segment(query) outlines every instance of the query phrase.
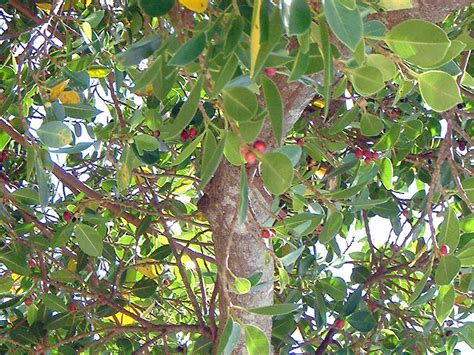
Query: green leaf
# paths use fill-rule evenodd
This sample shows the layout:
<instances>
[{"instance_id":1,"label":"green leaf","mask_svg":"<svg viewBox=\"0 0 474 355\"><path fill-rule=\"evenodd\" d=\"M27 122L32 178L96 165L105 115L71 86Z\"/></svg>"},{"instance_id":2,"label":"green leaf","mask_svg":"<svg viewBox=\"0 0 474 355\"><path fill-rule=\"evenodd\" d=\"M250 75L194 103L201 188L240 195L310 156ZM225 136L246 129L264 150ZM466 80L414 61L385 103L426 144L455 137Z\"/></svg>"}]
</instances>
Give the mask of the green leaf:
<instances>
[{"instance_id":1,"label":"green leaf","mask_svg":"<svg viewBox=\"0 0 474 355\"><path fill-rule=\"evenodd\" d=\"M287 156L278 152L272 152L264 155L262 159L262 178L265 185L272 194L280 195L287 191L291 185L293 177L293 167L291 162Z\"/></svg>"},{"instance_id":2,"label":"green leaf","mask_svg":"<svg viewBox=\"0 0 474 355\"><path fill-rule=\"evenodd\" d=\"M204 188L213 176L217 169L222 158L223 154L225 141L225 136L220 141L218 145L215 138L215 137L211 130L206 131L206 135L203 146L203 152L201 164L201 180L198 189L200 190L204 189Z\"/></svg>"},{"instance_id":3,"label":"green leaf","mask_svg":"<svg viewBox=\"0 0 474 355\"><path fill-rule=\"evenodd\" d=\"M76 280L71 272L67 270L56 270L50 274L51 279L52 279L59 282L64 283L74 282Z\"/></svg>"},{"instance_id":4,"label":"green leaf","mask_svg":"<svg viewBox=\"0 0 474 355\"><path fill-rule=\"evenodd\" d=\"M362 183L342 190L329 191L329 192L325 191L321 193L324 195L324 196L333 200L342 199L346 199L351 197L355 195L365 187L367 186L366 183Z\"/></svg>"},{"instance_id":5,"label":"green leaf","mask_svg":"<svg viewBox=\"0 0 474 355\"><path fill-rule=\"evenodd\" d=\"M242 87L234 87L224 91L224 110L227 115L234 120L240 122L245 122L250 121L254 117L257 112L258 106L257 98L249 89Z\"/></svg>"},{"instance_id":6,"label":"green leaf","mask_svg":"<svg viewBox=\"0 0 474 355\"><path fill-rule=\"evenodd\" d=\"M472 240L462 247L462 248L456 255L456 257L460 260L462 268L463 267L465 267L474 266L474 240Z\"/></svg>"},{"instance_id":7,"label":"green leaf","mask_svg":"<svg viewBox=\"0 0 474 355\"><path fill-rule=\"evenodd\" d=\"M248 213L249 201L249 190L246 170L244 165L242 165L241 168L240 192L239 195L239 223L242 224L246 219Z\"/></svg>"},{"instance_id":8,"label":"green leaf","mask_svg":"<svg viewBox=\"0 0 474 355\"><path fill-rule=\"evenodd\" d=\"M431 69L438 68L454 59L465 49L466 45L466 44L458 40L452 40L449 47L447 52L443 59L436 64L429 68Z\"/></svg>"},{"instance_id":9,"label":"green leaf","mask_svg":"<svg viewBox=\"0 0 474 355\"><path fill-rule=\"evenodd\" d=\"M456 257L452 255L442 256L435 273L435 283L438 285L449 285L456 276L460 269L461 265L460 260Z\"/></svg>"},{"instance_id":10,"label":"green leaf","mask_svg":"<svg viewBox=\"0 0 474 355\"><path fill-rule=\"evenodd\" d=\"M283 102L278 88L276 84L270 79L263 75L262 80L262 84L266 105L268 110L273 131L277 142L279 143L282 141L283 129Z\"/></svg>"},{"instance_id":11,"label":"green leaf","mask_svg":"<svg viewBox=\"0 0 474 355\"><path fill-rule=\"evenodd\" d=\"M428 71L419 75L418 80L421 94L424 100L434 111L441 112L449 110L458 104L462 102L459 87L453 77L447 73L442 71Z\"/></svg>"},{"instance_id":12,"label":"green leaf","mask_svg":"<svg viewBox=\"0 0 474 355\"><path fill-rule=\"evenodd\" d=\"M292 67L290 77L288 78L288 82L291 82L299 80L305 73L307 70L309 63L310 58L309 53L309 51L305 51L305 47L301 46L298 51Z\"/></svg>"},{"instance_id":13,"label":"green leaf","mask_svg":"<svg viewBox=\"0 0 474 355\"><path fill-rule=\"evenodd\" d=\"M228 161L233 165L240 166L245 163L244 157L241 151L241 142L237 134L230 130L227 134L225 143L224 148L224 154Z\"/></svg>"},{"instance_id":14,"label":"green leaf","mask_svg":"<svg viewBox=\"0 0 474 355\"><path fill-rule=\"evenodd\" d=\"M384 39L392 51L401 58L409 62L424 68L431 67L440 61L440 58L444 58L450 45L450 42L445 32L439 27L429 22L417 19L410 19L395 26L387 33Z\"/></svg>"},{"instance_id":15,"label":"green leaf","mask_svg":"<svg viewBox=\"0 0 474 355\"><path fill-rule=\"evenodd\" d=\"M142 60L147 58L154 54L161 46L162 41L160 35L153 35L144 38L128 47L128 49L124 52L117 54L116 57L119 62L126 67L139 64Z\"/></svg>"},{"instance_id":16,"label":"green leaf","mask_svg":"<svg viewBox=\"0 0 474 355\"><path fill-rule=\"evenodd\" d=\"M69 104L63 104L63 105L65 112L65 116L67 117L83 119L88 119L96 117L96 116L103 111L101 111L90 105L84 104L79 104L75 105Z\"/></svg>"},{"instance_id":17,"label":"green leaf","mask_svg":"<svg viewBox=\"0 0 474 355\"><path fill-rule=\"evenodd\" d=\"M18 202L28 205L37 205L40 203L39 200L39 194L37 190L30 188L20 188L16 190L11 194Z\"/></svg>"},{"instance_id":18,"label":"green leaf","mask_svg":"<svg viewBox=\"0 0 474 355\"><path fill-rule=\"evenodd\" d=\"M460 228L459 221L453 208L448 208L445 214L444 220L440 227L440 231L438 237L438 244L441 245L445 244L448 245L450 250L454 251L459 243L460 237Z\"/></svg>"},{"instance_id":19,"label":"green leaf","mask_svg":"<svg viewBox=\"0 0 474 355\"><path fill-rule=\"evenodd\" d=\"M144 151L153 151L159 148L160 144L157 138L153 136L146 134L139 134L134 137L134 141L136 145L138 153L142 155Z\"/></svg>"},{"instance_id":20,"label":"green leaf","mask_svg":"<svg viewBox=\"0 0 474 355\"><path fill-rule=\"evenodd\" d=\"M405 137L410 141L411 141L417 138L422 133L423 129L423 122L417 119L413 119L415 120L411 120L403 122L404 134Z\"/></svg>"},{"instance_id":21,"label":"green leaf","mask_svg":"<svg viewBox=\"0 0 474 355\"><path fill-rule=\"evenodd\" d=\"M387 190L391 190L392 188L393 172L393 166L391 160L388 158L384 157L380 162L379 171L380 169L380 175L382 183Z\"/></svg>"},{"instance_id":22,"label":"green leaf","mask_svg":"<svg viewBox=\"0 0 474 355\"><path fill-rule=\"evenodd\" d=\"M304 246L303 246L285 255L284 257L280 258L281 264L285 267L290 265L294 263L300 256L303 252L306 247Z\"/></svg>"},{"instance_id":23,"label":"green leaf","mask_svg":"<svg viewBox=\"0 0 474 355\"><path fill-rule=\"evenodd\" d=\"M362 332L368 332L375 328L377 325L377 323L373 316L371 312L365 311L358 311L354 313L348 318L348 321L352 327Z\"/></svg>"},{"instance_id":24,"label":"green leaf","mask_svg":"<svg viewBox=\"0 0 474 355\"><path fill-rule=\"evenodd\" d=\"M251 283L248 279L244 278L236 277L234 283L235 288L239 294L246 294L250 291L251 287Z\"/></svg>"},{"instance_id":25,"label":"green leaf","mask_svg":"<svg viewBox=\"0 0 474 355\"><path fill-rule=\"evenodd\" d=\"M412 304L416 301L424 289L425 286L431 274L431 266L430 266L416 286L414 291L410 296L410 298L409 303Z\"/></svg>"},{"instance_id":26,"label":"green leaf","mask_svg":"<svg viewBox=\"0 0 474 355\"><path fill-rule=\"evenodd\" d=\"M263 315L275 316L288 314L296 311L299 307L299 305L295 304L274 304L274 305L255 308L248 308L247 311L253 313Z\"/></svg>"},{"instance_id":27,"label":"green leaf","mask_svg":"<svg viewBox=\"0 0 474 355\"><path fill-rule=\"evenodd\" d=\"M150 225L151 225L152 217L151 215L146 215L141 221L136 230L135 235L135 237L138 241L138 238L146 233Z\"/></svg>"},{"instance_id":28,"label":"green leaf","mask_svg":"<svg viewBox=\"0 0 474 355\"><path fill-rule=\"evenodd\" d=\"M240 325L231 318L233 317L228 316L226 324L220 338L219 344L217 350L217 355L231 355L239 340L240 339L241 329Z\"/></svg>"},{"instance_id":29,"label":"green leaf","mask_svg":"<svg viewBox=\"0 0 474 355\"><path fill-rule=\"evenodd\" d=\"M138 0L138 3L141 9L148 15L154 17L162 16L166 14L171 10L175 3L175 0L158 0L160 1L152 0Z\"/></svg>"},{"instance_id":30,"label":"green leaf","mask_svg":"<svg viewBox=\"0 0 474 355\"><path fill-rule=\"evenodd\" d=\"M86 254L93 257L97 257L102 255L103 247L103 240L99 233L93 228L87 225L80 223L76 225L74 230L78 244L81 250Z\"/></svg>"},{"instance_id":31,"label":"green leaf","mask_svg":"<svg viewBox=\"0 0 474 355\"><path fill-rule=\"evenodd\" d=\"M401 123L397 123L392 126L372 148L376 151L383 151L391 149L397 142L400 136L401 128Z\"/></svg>"},{"instance_id":32,"label":"green leaf","mask_svg":"<svg viewBox=\"0 0 474 355\"><path fill-rule=\"evenodd\" d=\"M68 310L67 306L62 298L58 296L51 294L46 294L42 296L42 299L44 303L47 308L53 311L63 312L67 312Z\"/></svg>"},{"instance_id":33,"label":"green leaf","mask_svg":"<svg viewBox=\"0 0 474 355\"><path fill-rule=\"evenodd\" d=\"M351 314L355 311L361 300L362 296L362 290L363 292L364 285L360 285L348 298L341 312L341 316L347 316Z\"/></svg>"},{"instance_id":34,"label":"green leaf","mask_svg":"<svg viewBox=\"0 0 474 355\"><path fill-rule=\"evenodd\" d=\"M194 84L194 86L191 91L188 98L184 104L182 105L176 118L169 124L164 125L161 131L161 138L169 140L176 137L189 125L193 118L198 108L204 78L202 75Z\"/></svg>"},{"instance_id":35,"label":"green leaf","mask_svg":"<svg viewBox=\"0 0 474 355\"><path fill-rule=\"evenodd\" d=\"M351 110L347 111L340 117L335 120L332 124L328 131L329 135L333 135L340 132L341 131L353 122L355 121L359 112L359 108L356 104Z\"/></svg>"},{"instance_id":36,"label":"green leaf","mask_svg":"<svg viewBox=\"0 0 474 355\"><path fill-rule=\"evenodd\" d=\"M139 281L134 285L132 289L132 293L136 296L142 298L146 298L150 297L155 293L157 289L158 284L157 286L156 282L151 279L147 278L143 278L143 279Z\"/></svg>"},{"instance_id":37,"label":"green leaf","mask_svg":"<svg viewBox=\"0 0 474 355\"><path fill-rule=\"evenodd\" d=\"M351 9L342 4L340 0L323 0L324 8L324 12L328 23L337 38L349 48L353 51L355 51L359 43L362 39L363 29L363 24L361 16L357 7Z\"/></svg>"},{"instance_id":38,"label":"green leaf","mask_svg":"<svg viewBox=\"0 0 474 355\"><path fill-rule=\"evenodd\" d=\"M376 93L382 89L385 85L382 72L378 69L371 66L362 66L358 68L349 72L352 83L355 89L360 95L365 96L370 96Z\"/></svg>"},{"instance_id":39,"label":"green leaf","mask_svg":"<svg viewBox=\"0 0 474 355\"><path fill-rule=\"evenodd\" d=\"M311 24L312 18L311 10L306 0L289 0L283 2L282 5L283 21L288 35L300 35L306 32L309 28Z\"/></svg>"},{"instance_id":40,"label":"green leaf","mask_svg":"<svg viewBox=\"0 0 474 355\"><path fill-rule=\"evenodd\" d=\"M380 70L383 76L383 80L386 81L393 79L397 73L398 69L394 62L386 56L379 54L369 54L366 59L366 65L374 67Z\"/></svg>"},{"instance_id":41,"label":"green leaf","mask_svg":"<svg viewBox=\"0 0 474 355\"><path fill-rule=\"evenodd\" d=\"M435 303L435 312L438 323L442 324L451 312L454 305L455 297L455 291L453 285L449 285L447 286L441 286Z\"/></svg>"},{"instance_id":42,"label":"green leaf","mask_svg":"<svg viewBox=\"0 0 474 355\"><path fill-rule=\"evenodd\" d=\"M189 40L182 46L178 50L171 59L168 64L171 66L183 66L188 64L192 62L198 58L205 48L206 44L206 35L203 31Z\"/></svg>"},{"instance_id":43,"label":"green leaf","mask_svg":"<svg viewBox=\"0 0 474 355\"><path fill-rule=\"evenodd\" d=\"M364 113L361 118L360 123L360 130L363 135L369 137L376 136L381 133L384 128L384 125L382 120L378 117L369 113Z\"/></svg>"},{"instance_id":44,"label":"green leaf","mask_svg":"<svg viewBox=\"0 0 474 355\"><path fill-rule=\"evenodd\" d=\"M320 22L319 27L319 35L321 42L321 53L323 57L324 71L324 80L323 97L326 103L329 103L331 98L331 90L333 79L334 72L333 63L333 51L329 33L329 29L324 15L320 15L319 18ZM327 117L329 110L329 105L326 104L324 108L324 117Z\"/></svg>"},{"instance_id":45,"label":"green leaf","mask_svg":"<svg viewBox=\"0 0 474 355\"><path fill-rule=\"evenodd\" d=\"M342 278L338 277L332 277L330 278L324 279L320 281L323 288L326 293L336 301L342 301L345 299L347 291L347 287L346 283Z\"/></svg>"},{"instance_id":46,"label":"green leaf","mask_svg":"<svg viewBox=\"0 0 474 355\"><path fill-rule=\"evenodd\" d=\"M336 235L339 231L342 225L344 215L340 212L334 211L333 213L329 214L324 224L324 228L319 237L319 241L324 244L329 243Z\"/></svg>"},{"instance_id":47,"label":"green leaf","mask_svg":"<svg viewBox=\"0 0 474 355\"><path fill-rule=\"evenodd\" d=\"M471 202L472 203L474 203L474 177L469 177L471 178L464 179L462 182L462 186L468 198Z\"/></svg>"},{"instance_id":48,"label":"green leaf","mask_svg":"<svg viewBox=\"0 0 474 355\"><path fill-rule=\"evenodd\" d=\"M35 305L37 304L33 304L28 307L27 316L27 321L30 326L34 324L37 319L39 308Z\"/></svg>"},{"instance_id":49,"label":"green leaf","mask_svg":"<svg viewBox=\"0 0 474 355\"><path fill-rule=\"evenodd\" d=\"M244 325L245 335L245 341L247 349L249 355L270 355L270 344L268 339L265 333L259 328L255 326L251 325Z\"/></svg>"},{"instance_id":50,"label":"green leaf","mask_svg":"<svg viewBox=\"0 0 474 355\"><path fill-rule=\"evenodd\" d=\"M197 147L201 142L205 135L205 133L202 133L183 149L176 159L169 165L172 167L177 166L184 162L188 157L192 155L192 154L196 149Z\"/></svg>"},{"instance_id":51,"label":"green leaf","mask_svg":"<svg viewBox=\"0 0 474 355\"><path fill-rule=\"evenodd\" d=\"M28 265L24 255L17 254L13 251L6 252L0 252L0 262L4 264L11 271L18 274L23 275L27 275L31 274L31 270Z\"/></svg>"},{"instance_id":52,"label":"green leaf","mask_svg":"<svg viewBox=\"0 0 474 355\"><path fill-rule=\"evenodd\" d=\"M56 121L50 121L42 124L40 128L37 131L38 136L40 139L46 146L54 148L60 148L69 144L73 142L73 136L72 132L67 125L62 122Z\"/></svg>"},{"instance_id":53,"label":"green leaf","mask_svg":"<svg viewBox=\"0 0 474 355\"><path fill-rule=\"evenodd\" d=\"M215 81L213 89L210 95L209 95L211 99L215 98L221 91L224 87L233 77L237 69L239 61L237 55L232 54L226 62L224 66L220 72L218 77Z\"/></svg>"}]
</instances>

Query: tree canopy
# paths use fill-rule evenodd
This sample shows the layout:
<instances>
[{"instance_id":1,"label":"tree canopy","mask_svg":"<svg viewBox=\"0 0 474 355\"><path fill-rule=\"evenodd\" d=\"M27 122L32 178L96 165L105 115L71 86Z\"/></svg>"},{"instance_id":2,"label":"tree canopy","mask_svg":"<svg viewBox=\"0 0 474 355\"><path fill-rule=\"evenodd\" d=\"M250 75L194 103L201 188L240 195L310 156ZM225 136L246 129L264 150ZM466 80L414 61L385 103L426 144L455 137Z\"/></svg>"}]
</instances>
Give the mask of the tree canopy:
<instances>
[{"instance_id":1,"label":"tree canopy","mask_svg":"<svg viewBox=\"0 0 474 355\"><path fill-rule=\"evenodd\" d=\"M218 0L43 0L0 0L0 151L0 353L246 354L454 353L459 345L474 348L473 296L474 234L473 120L474 68L471 58L474 8L469 1L307 0L262 1Z\"/></svg>"}]
</instances>

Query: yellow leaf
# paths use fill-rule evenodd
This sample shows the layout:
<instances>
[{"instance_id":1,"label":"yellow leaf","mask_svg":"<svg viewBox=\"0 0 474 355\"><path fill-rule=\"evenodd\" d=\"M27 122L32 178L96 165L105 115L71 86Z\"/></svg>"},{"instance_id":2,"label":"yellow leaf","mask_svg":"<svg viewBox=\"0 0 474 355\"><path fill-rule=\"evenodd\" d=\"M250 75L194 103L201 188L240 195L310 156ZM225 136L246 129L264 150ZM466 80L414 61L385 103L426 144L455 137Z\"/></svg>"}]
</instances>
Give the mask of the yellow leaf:
<instances>
[{"instance_id":1,"label":"yellow leaf","mask_svg":"<svg viewBox=\"0 0 474 355\"><path fill-rule=\"evenodd\" d=\"M83 22L81 25L82 30L84 34L89 41L92 41L92 28L89 22Z\"/></svg>"},{"instance_id":2,"label":"yellow leaf","mask_svg":"<svg viewBox=\"0 0 474 355\"><path fill-rule=\"evenodd\" d=\"M321 108L321 109L325 107L325 103L324 100L320 99L313 101L312 105L316 107Z\"/></svg>"},{"instance_id":3,"label":"yellow leaf","mask_svg":"<svg viewBox=\"0 0 474 355\"><path fill-rule=\"evenodd\" d=\"M77 263L74 259L70 259L67 265L67 270L71 272L76 272L77 268Z\"/></svg>"},{"instance_id":4,"label":"yellow leaf","mask_svg":"<svg viewBox=\"0 0 474 355\"><path fill-rule=\"evenodd\" d=\"M74 91L63 91L59 96L59 98L63 104L80 104L80 98L79 94Z\"/></svg>"},{"instance_id":5,"label":"yellow leaf","mask_svg":"<svg viewBox=\"0 0 474 355\"><path fill-rule=\"evenodd\" d=\"M413 7L412 2L411 0L379 0L378 5L389 11L397 10L408 9Z\"/></svg>"},{"instance_id":6,"label":"yellow leaf","mask_svg":"<svg viewBox=\"0 0 474 355\"><path fill-rule=\"evenodd\" d=\"M41 9L48 13L49 14L52 8L52 4L50 3L37 3L36 6Z\"/></svg>"},{"instance_id":7,"label":"yellow leaf","mask_svg":"<svg viewBox=\"0 0 474 355\"><path fill-rule=\"evenodd\" d=\"M259 51L260 51L261 29L260 19L261 15L262 0L257 0L254 6L253 14L252 18L251 39L250 47L251 63L251 69L250 76L253 77L255 73L255 68L258 56Z\"/></svg>"},{"instance_id":8,"label":"yellow leaf","mask_svg":"<svg viewBox=\"0 0 474 355\"><path fill-rule=\"evenodd\" d=\"M106 77L109 73L110 72L108 68L100 66L92 66L91 68L87 70L88 73L91 78L102 78Z\"/></svg>"},{"instance_id":9,"label":"yellow leaf","mask_svg":"<svg viewBox=\"0 0 474 355\"><path fill-rule=\"evenodd\" d=\"M145 258L136 264L135 269L147 277L151 279L155 279L159 277L161 275L162 271L162 266L156 263L156 260L149 258Z\"/></svg>"},{"instance_id":10,"label":"yellow leaf","mask_svg":"<svg viewBox=\"0 0 474 355\"><path fill-rule=\"evenodd\" d=\"M129 325L137 322L137 321L128 315L121 312L117 312L115 315L103 318L105 319L103 320L108 320L114 322L118 325ZM139 315L138 311L137 311L133 308L129 306L125 306L124 309L136 315Z\"/></svg>"},{"instance_id":11,"label":"yellow leaf","mask_svg":"<svg viewBox=\"0 0 474 355\"><path fill-rule=\"evenodd\" d=\"M82 0L81 2L87 7L94 1L92 0Z\"/></svg>"},{"instance_id":12,"label":"yellow leaf","mask_svg":"<svg viewBox=\"0 0 474 355\"><path fill-rule=\"evenodd\" d=\"M208 7L208 0L179 0L180 4L186 8L190 10L195 12L200 13L204 12Z\"/></svg>"},{"instance_id":13,"label":"yellow leaf","mask_svg":"<svg viewBox=\"0 0 474 355\"><path fill-rule=\"evenodd\" d=\"M57 100L62 92L64 91L67 86L69 82L69 80L64 81L52 88L47 88L47 89L49 92L49 99L51 102Z\"/></svg>"}]
</instances>

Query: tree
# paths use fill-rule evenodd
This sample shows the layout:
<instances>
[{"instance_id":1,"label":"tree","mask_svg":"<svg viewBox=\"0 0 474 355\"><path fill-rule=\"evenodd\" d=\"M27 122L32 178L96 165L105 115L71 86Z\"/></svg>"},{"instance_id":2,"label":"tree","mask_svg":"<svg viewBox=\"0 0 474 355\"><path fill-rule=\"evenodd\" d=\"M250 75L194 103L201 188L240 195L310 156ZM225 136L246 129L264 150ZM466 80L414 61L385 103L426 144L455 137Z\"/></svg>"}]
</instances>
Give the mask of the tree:
<instances>
[{"instance_id":1,"label":"tree","mask_svg":"<svg viewBox=\"0 0 474 355\"><path fill-rule=\"evenodd\" d=\"M82 0L44 2L2 0L2 14L0 134L1 166L0 243L1 351L5 353L68 353L82 352L238 354L395 352L400 353L453 352L459 341L474 347L472 313L474 246L474 179L472 175L473 100L472 31L473 8L469 1L412 1L298 0L280 1L134 0L121 2Z\"/></svg>"}]
</instances>

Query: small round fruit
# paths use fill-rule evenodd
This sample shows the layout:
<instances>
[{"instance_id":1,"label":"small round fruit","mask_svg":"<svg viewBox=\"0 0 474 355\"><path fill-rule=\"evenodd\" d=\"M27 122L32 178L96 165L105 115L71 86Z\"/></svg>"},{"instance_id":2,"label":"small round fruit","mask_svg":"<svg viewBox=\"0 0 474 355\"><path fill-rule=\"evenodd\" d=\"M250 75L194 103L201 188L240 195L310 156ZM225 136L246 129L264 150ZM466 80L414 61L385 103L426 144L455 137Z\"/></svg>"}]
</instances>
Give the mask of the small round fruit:
<instances>
[{"instance_id":1,"label":"small round fruit","mask_svg":"<svg viewBox=\"0 0 474 355\"><path fill-rule=\"evenodd\" d=\"M254 141L253 148L260 153L265 153L267 151L267 147L266 143L260 140Z\"/></svg>"},{"instance_id":2,"label":"small round fruit","mask_svg":"<svg viewBox=\"0 0 474 355\"><path fill-rule=\"evenodd\" d=\"M397 119L398 115L397 111L396 110L392 110L390 113L390 118L393 119Z\"/></svg>"},{"instance_id":3,"label":"small round fruit","mask_svg":"<svg viewBox=\"0 0 474 355\"><path fill-rule=\"evenodd\" d=\"M464 151L466 148L466 141L464 140L459 140L458 143L458 149L462 151Z\"/></svg>"},{"instance_id":4,"label":"small round fruit","mask_svg":"<svg viewBox=\"0 0 474 355\"><path fill-rule=\"evenodd\" d=\"M364 160L364 161L366 164L370 164L372 161L372 160L370 157L366 157Z\"/></svg>"},{"instance_id":5,"label":"small round fruit","mask_svg":"<svg viewBox=\"0 0 474 355\"><path fill-rule=\"evenodd\" d=\"M257 158L254 152L248 151L250 152L245 153L245 161L248 163L246 164L252 165L256 162Z\"/></svg>"},{"instance_id":6,"label":"small round fruit","mask_svg":"<svg viewBox=\"0 0 474 355\"><path fill-rule=\"evenodd\" d=\"M263 229L261 232L261 237L267 239L271 238L273 235L272 230L267 229Z\"/></svg>"},{"instance_id":7,"label":"small round fruit","mask_svg":"<svg viewBox=\"0 0 474 355\"><path fill-rule=\"evenodd\" d=\"M199 132L197 128L195 127L191 127L189 130L189 135L191 139L192 139L196 138Z\"/></svg>"},{"instance_id":8,"label":"small round fruit","mask_svg":"<svg viewBox=\"0 0 474 355\"><path fill-rule=\"evenodd\" d=\"M360 150L356 150L355 154L356 158L360 159L364 157L364 151Z\"/></svg>"},{"instance_id":9,"label":"small round fruit","mask_svg":"<svg viewBox=\"0 0 474 355\"><path fill-rule=\"evenodd\" d=\"M296 144L301 147L305 146L304 145L304 143L302 139L300 138L299 137L296 141Z\"/></svg>"},{"instance_id":10,"label":"small round fruit","mask_svg":"<svg viewBox=\"0 0 474 355\"><path fill-rule=\"evenodd\" d=\"M379 153L375 152L370 152L370 155L369 155L372 160L376 160L379 159L380 155Z\"/></svg>"},{"instance_id":11,"label":"small round fruit","mask_svg":"<svg viewBox=\"0 0 474 355\"><path fill-rule=\"evenodd\" d=\"M63 219L67 222L71 221L73 217L73 214L69 211L65 211L63 214Z\"/></svg>"},{"instance_id":12,"label":"small round fruit","mask_svg":"<svg viewBox=\"0 0 474 355\"><path fill-rule=\"evenodd\" d=\"M345 321L341 319L337 319L339 320L336 320L335 325L336 328L343 329L345 325Z\"/></svg>"},{"instance_id":13,"label":"small round fruit","mask_svg":"<svg viewBox=\"0 0 474 355\"><path fill-rule=\"evenodd\" d=\"M183 142L185 142L190 139L190 135L188 131L184 130L180 133L182 134L180 135Z\"/></svg>"},{"instance_id":14,"label":"small round fruit","mask_svg":"<svg viewBox=\"0 0 474 355\"><path fill-rule=\"evenodd\" d=\"M34 301L30 298L26 298L24 302L26 306L31 306L33 302Z\"/></svg>"},{"instance_id":15,"label":"small round fruit","mask_svg":"<svg viewBox=\"0 0 474 355\"><path fill-rule=\"evenodd\" d=\"M68 307L68 311L72 312L76 312L77 310L77 306L73 305L69 305Z\"/></svg>"},{"instance_id":16,"label":"small round fruit","mask_svg":"<svg viewBox=\"0 0 474 355\"><path fill-rule=\"evenodd\" d=\"M157 138L160 137L161 133L160 130L156 130L153 132L153 136Z\"/></svg>"},{"instance_id":17,"label":"small round fruit","mask_svg":"<svg viewBox=\"0 0 474 355\"><path fill-rule=\"evenodd\" d=\"M442 245L440 248L440 253L445 256L448 255L449 255L449 246L447 245Z\"/></svg>"},{"instance_id":18,"label":"small round fruit","mask_svg":"<svg viewBox=\"0 0 474 355\"><path fill-rule=\"evenodd\" d=\"M171 285L172 281L168 279L164 279L162 283L164 286L168 286Z\"/></svg>"},{"instance_id":19,"label":"small round fruit","mask_svg":"<svg viewBox=\"0 0 474 355\"><path fill-rule=\"evenodd\" d=\"M405 209L402 213L405 218L409 218L409 212L406 210Z\"/></svg>"},{"instance_id":20,"label":"small round fruit","mask_svg":"<svg viewBox=\"0 0 474 355\"><path fill-rule=\"evenodd\" d=\"M268 77L272 77L276 75L277 71L277 68L275 67L269 67L264 69L265 73Z\"/></svg>"},{"instance_id":21,"label":"small round fruit","mask_svg":"<svg viewBox=\"0 0 474 355\"><path fill-rule=\"evenodd\" d=\"M36 261L32 259L31 258L28 262L29 267L31 268L35 268L36 266Z\"/></svg>"}]
</instances>

